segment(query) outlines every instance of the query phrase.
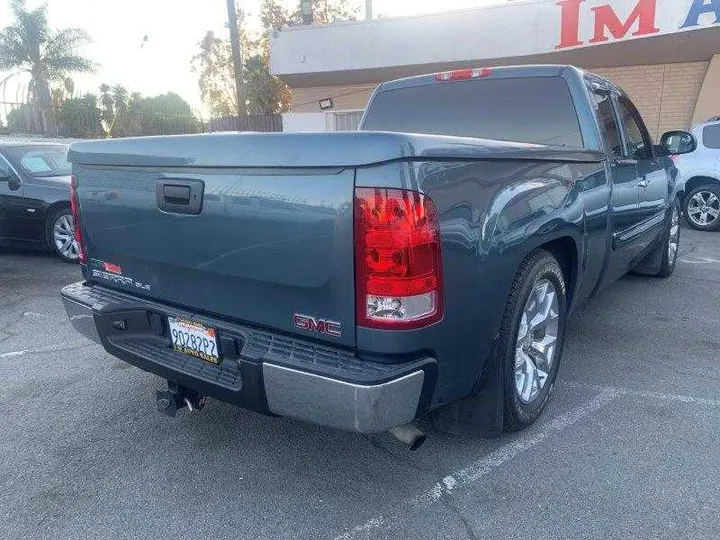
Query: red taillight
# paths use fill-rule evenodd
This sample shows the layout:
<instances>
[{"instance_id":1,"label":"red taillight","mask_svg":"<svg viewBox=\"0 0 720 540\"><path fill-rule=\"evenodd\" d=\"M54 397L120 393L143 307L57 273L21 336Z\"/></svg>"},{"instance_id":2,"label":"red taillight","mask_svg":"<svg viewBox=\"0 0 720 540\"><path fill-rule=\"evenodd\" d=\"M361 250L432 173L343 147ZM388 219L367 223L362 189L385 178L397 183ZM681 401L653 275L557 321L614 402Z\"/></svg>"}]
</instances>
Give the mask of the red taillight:
<instances>
[{"instance_id":1,"label":"red taillight","mask_svg":"<svg viewBox=\"0 0 720 540\"><path fill-rule=\"evenodd\" d=\"M485 67L483 68L468 68L436 73L435 76L435 80L443 82L448 81L465 80L490 76L492 72L491 68Z\"/></svg>"},{"instance_id":2,"label":"red taillight","mask_svg":"<svg viewBox=\"0 0 720 540\"><path fill-rule=\"evenodd\" d=\"M443 314L442 291L442 263L437 211L432 200L421 193L398 189L374 188L355 188L355 233L357 322L359 326L388 329L408 329L426 326L440 320Z\"/></svg>"},{"instance_id":3,"label":"red taillight","mask_svg":"<svg viewBox=\"0 0 720 540\"><path fill-rule=\"evenodd\" d=\"M71 191L70 195L71 211L74 227L74 234L77 245L78 252L78 256L80 264L86 264L87 262L84 240L82 235L80 217L80 210L77 192L77 180L73 175L71 182Z\"/></svg>"}]
</instances>

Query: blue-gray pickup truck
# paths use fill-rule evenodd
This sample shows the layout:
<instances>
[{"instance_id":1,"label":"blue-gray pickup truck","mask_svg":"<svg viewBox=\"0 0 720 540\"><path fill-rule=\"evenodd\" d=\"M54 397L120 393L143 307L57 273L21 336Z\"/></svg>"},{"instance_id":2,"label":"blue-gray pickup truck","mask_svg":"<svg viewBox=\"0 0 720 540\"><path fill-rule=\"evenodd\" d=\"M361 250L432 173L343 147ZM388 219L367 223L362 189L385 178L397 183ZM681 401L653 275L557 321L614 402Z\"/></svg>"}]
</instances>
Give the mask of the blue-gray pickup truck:
<instances>
[{"instance_id":1,"label":"blue-gray pickup truck","mask_svg":"<svg viewBox=\"0 0 720 540\"><path fill-rule=\"evenodd\" d=\"M479 432L521 429L534 421L547 403L558 373L568 313L629 270L663 278L673 274L680 237L676 174L670 155L693 151L694 138L685 132L669 132L655 146L643 121L624 91L607 80L569 66L532 66L457 70L383 83L375 91L357 133L225 134L141 138L75 143L69 153L74 171L71 198L84 281L63 288L62 297L72 324L114 356L169 381L157 394L158 408L172 416L181 407L200 408L208 396L256 411L361 432L394 431L414 444L420 439L412 424L424 416Z\"/></svg>"}]
</instances>

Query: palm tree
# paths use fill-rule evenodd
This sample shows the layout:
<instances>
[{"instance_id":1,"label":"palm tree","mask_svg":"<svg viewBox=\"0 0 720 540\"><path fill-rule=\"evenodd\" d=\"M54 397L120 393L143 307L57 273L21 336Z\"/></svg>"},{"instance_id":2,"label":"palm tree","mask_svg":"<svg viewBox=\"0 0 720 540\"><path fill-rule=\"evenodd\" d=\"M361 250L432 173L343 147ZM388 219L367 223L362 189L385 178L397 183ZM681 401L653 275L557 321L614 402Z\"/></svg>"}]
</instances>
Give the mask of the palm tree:
<instances>
[{"instance_id":1,"label":"palm tree","mask_svg":"<svg viewBox=\"0 0 720 540\"><path fill-rule=\"evenodd\" d=\"M29 87L30 98L38 107L38 128L44 133L52 133L51 98L50 83L63 80L70 73L94 71L94 63L75 52L78 47L89 42L89 35L84 30L75 28L60 30L50 29L47 19L47 6L43 5L33 10L28 9L24 0L12 0L11 5L16 22L0 31L0 71L16 70L30 73L31 79Z\"/></svg>"}]
</instances>

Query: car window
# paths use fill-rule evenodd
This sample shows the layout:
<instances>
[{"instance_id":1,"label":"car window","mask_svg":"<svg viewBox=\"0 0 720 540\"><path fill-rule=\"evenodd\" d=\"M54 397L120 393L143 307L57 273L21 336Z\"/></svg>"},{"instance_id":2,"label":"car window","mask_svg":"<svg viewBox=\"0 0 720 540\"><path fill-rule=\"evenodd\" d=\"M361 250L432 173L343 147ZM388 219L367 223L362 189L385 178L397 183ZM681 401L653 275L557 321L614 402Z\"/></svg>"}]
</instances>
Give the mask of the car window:
<instances>
[{"instance_id":1,"label":"car window","mask_svg":"<svg viewBox=\"0 0 720 540\"><path fill-rule=\"evenodd\" d=\"M69 176L71 173L71 166L67 159L67 148L63 146L20 146L7 148L6 152L9 158L16 166L21 168L28 174L34 177Z\"/></svg>"},{"instance_id":2,"label":"car window","mask_svg":"<svg viewBox=\"0 0 720 540\"><path fill-rule=\"evenodd\" d=\"M481 79L430 84L385 91L376 96L369 107L362 129L367 130L461 136L581 148L583 143L578 117L566 81L560 77L536 78Z\"/></svg>"},{"instance_id":3,"label":"car window","mask_svg":"<svg viewBox=\"0 0 720 540\"><path fill-rule=\"evenodd\" d=\"M720 149L720 124L715 125L707 126L703 129L703 145L708 148L716 149Z\"/></svg>"},{"instance_id":4,"label":"car window","mask_svg":"<svg viewBox=\"0 0 720 540\"><path fill-rule=\"evenodd\" d=\"M9 166L3 157L0 154L0 174L1 172L4 176L5 175L9 174L10 170Z\"/></svg>"},{"instance_id":5,"label":"car window","mask_svg":"<svg viewBox=\"0 0 720 540\"><path fill-rule=\"evenodd\" d=\"M626 156L636 159L646 159L649 157L650 147L649 137L642 121L635 108L625 96L620 96L618 100L619 113L621 117L628 146Z\"/></svg>"},{"instance_id":6,"label":"car window","mask_svg":"<svg viewBox=\"0 0 720 540\"><path fill-rule=\"evenodd\" d=\"M607 147L615 157L622 157L624 150L611 100L608 94L602 94L594 93L597 106L597 112L601 130Z\"/></svg>"}]
</instances>

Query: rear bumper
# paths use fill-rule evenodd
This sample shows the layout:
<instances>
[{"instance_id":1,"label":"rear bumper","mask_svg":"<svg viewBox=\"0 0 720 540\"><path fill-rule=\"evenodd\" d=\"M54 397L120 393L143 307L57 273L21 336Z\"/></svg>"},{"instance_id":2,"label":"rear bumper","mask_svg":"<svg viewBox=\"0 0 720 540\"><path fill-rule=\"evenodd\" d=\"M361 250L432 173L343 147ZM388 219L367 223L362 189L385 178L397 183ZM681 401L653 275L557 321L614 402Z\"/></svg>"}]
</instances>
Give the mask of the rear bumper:
<instances>
[{"instance_id":1,"label":"rear bumper","mask_svg":"<svg viewBox=\"0 0 720 540\"><path fill-rule=\"evenodd\" d=\"M100 344L111 354L140 368L203 394L262 413L291 417L314 423L351 431L377 432L410 422L428 410L436 373L436 361L431 357L400 364L385 364L357 359L352 352L328 347L192 313L166 305L99 287L77 283L64 288L61 294L70 322L79 333ZM223 362L216 365L173 351L167 333L167 319L169 315L193 319L216 328ZM116 324L123 319L124 325Z\"/></svg>"}]
</instances>

